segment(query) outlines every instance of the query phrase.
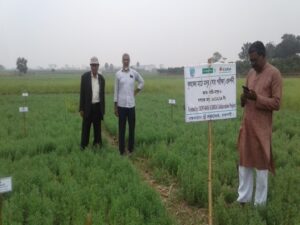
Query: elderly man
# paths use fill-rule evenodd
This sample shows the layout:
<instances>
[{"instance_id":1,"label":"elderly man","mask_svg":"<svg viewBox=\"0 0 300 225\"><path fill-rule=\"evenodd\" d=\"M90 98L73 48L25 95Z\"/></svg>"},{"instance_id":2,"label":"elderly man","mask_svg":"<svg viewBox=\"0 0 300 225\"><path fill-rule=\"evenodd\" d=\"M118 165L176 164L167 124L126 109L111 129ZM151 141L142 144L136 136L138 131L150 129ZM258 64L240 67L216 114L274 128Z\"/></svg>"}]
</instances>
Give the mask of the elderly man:
<instances>
[{"instance_id":1,"label":"elderly man","mask_svg":"<svg viewBox=\"0 0 300 225\"><path fill-rule=\"evenodd\" d=\"M90 130L91 124L93 124L94 133L94 137L93 146L100 146L100 148L102 144L101 131L101 120L103 120L105 109L105 81L102 75L98 73L99 66L99 62L97 57L92 57L90 60L91 71L84 73L81 78L80 93L80 105L79 109L81 117L83 118L82 123L81 146L82 151L87 146L89 142Z\"/></svg>"},{"instance_id":2,"label":"elderly man","mask_svg":"<svg viewBox=\"0 0 300 225\"><path fill-rule=\"evenodd\" d=\"M279 70L267 62L265 46L262 42L258 41L252 44L248 51L252 68L249 72L246 78L246 86L244 86L244 92L241 96L241 104L244 109L243 119L241 125L238 142L239 158L239 175L238 202L243 203L251 202L253 189L253 174L255 168L256 170L256 187L254 199L254 205L264 205L267 201L268 181L268 171L274 172L274 166L272 156L272 145L271 141L272 131L272 116L274 110L279 110L282 93L282 79Z\"/></svg>"},{"instance_id":3,"label":"elderly man","mask_svg":"<svg viewBox=\"0 0 300 225\"><path fill-rule=\"evenodd\" d=\"M129 153L132 153L134 148L134 143L135 121L136 118L135 113L135 97L142 89L144 85L144 80L138 72L134 70L129 67L130 63L130 56L126 53L122 55L122 60L123 68L116 73L114 90L114 94L115 114L119 119L119 151L122 156L125 152L125 138L126 122L128 119L129 130L129 134L128 149ZM135 80L138 84L135 90Z\"/></svg>"}]
</instances>

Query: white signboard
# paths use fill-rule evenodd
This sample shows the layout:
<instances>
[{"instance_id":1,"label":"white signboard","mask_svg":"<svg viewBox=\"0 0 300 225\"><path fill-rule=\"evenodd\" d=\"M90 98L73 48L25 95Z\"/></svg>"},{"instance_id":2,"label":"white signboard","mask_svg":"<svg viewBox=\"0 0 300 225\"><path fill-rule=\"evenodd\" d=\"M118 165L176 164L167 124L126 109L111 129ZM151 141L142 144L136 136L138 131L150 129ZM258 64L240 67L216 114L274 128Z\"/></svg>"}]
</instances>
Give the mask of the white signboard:
<instances>
[{"instance_id":1,"label":"white signboard","mask_svg":"<svg viewBox=\"0 0 300 225\"><path fill-rule=\"evenodd\" d=\"M23 98L24 97L28 97L30 95L27 93L22 93Z\"/></svg>"},{"instance_id":2,"label":"white signboard","mask_svg":"<svg viewBox=\"0 0 300 225\"><path fill-rule=\"evenodd\" d=\"M4 193L12 191L12 179L11 177L7 177L5 178L1 178L0 181L0 193Z\"/></svg>"},{"instance_id":3,"label":"white signboard","mask_svg":"<svg viewBox=\"0 0 300 225\"><path fill-rule=\"evenodd\" d=\"M184 68L185 82L185 118L186 122L191 122L213 120L227 119L236 117L236 66L233 62L228 64L205 64L197 66L188 66Z\"/></svg>"},{"instance_id":4,"label":"white signboard","mask_svg":"<svg viewBox=\"0 0 300 225\"><path fill-rule=\"evenodd\" d=\"M29 111L28 108L29 107L19 107L19 112L24 113Z\"/></svg>"},{"instance_id":5,"label":"white signboard","mask_svg":"<svg viewBox=\"0 0 300 225\"><path fill-rule=\"evenodd\" d=\"M176 104L176 100L174 99L169 99L168 103L172 105L175 105Z\"/></svg>"}]
</instances>

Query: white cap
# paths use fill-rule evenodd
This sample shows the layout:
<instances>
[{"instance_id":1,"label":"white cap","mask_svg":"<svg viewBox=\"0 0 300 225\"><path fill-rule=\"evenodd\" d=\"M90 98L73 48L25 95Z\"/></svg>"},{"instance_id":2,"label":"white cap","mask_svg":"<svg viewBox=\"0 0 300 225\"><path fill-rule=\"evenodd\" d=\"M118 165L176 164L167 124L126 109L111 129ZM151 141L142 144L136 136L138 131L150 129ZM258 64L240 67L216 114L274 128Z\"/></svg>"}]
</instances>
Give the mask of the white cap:
<instances>
[{"instance_id":1,"label":"white cap","mask_svg":"<svg viewBox=\"0 0 300 225\"><path fill-rule=\"evenodd\" d=\"M90 60L90 65L94 64L98 64L99 66L99 63L98 58L94 56L94 58L93 56Z\"/></svg>"}]
</instances>

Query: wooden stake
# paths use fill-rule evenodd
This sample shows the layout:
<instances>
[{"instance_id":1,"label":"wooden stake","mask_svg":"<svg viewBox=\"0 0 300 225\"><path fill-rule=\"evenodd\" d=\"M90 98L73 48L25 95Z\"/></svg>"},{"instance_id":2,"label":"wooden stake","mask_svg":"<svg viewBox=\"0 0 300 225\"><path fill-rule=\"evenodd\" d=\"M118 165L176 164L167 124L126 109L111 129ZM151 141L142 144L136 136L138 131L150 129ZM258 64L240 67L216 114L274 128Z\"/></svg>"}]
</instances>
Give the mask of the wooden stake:
<instances>
[{"instance_id":1,"label":"wooden stake","mask_svg":"<svg viewBox=\"0 0 300 225\"><path fill-rule=\"evenodd\" d=\"M208 122L208 223L209 225L213 225L213 209L212 204L213 206L212 195L212 150L213 152L212 145L212 122L210 119Z\"/></svg>"},{"instance_id":2,"label":"wooden stake","mask_svg":"<svg viewBox=\"0 0 300 225\"><path fill-rule=\"evenodd\" d=\"M27 103L26 98L28 97L23 97L24 99L24 106L27 106Z\"/></svg>"},{"instance_id":3,"label":"wooden stake","mask_svg":"<svg viewBox=\"0 0 300 225\"><path fill-rule=\"evenodd\" d=\"M26 121L26 114L25 116L26 112L23 112L23 128L24 136L27 136ZM24 102L24 107L28 107L27 104L27 96L23 96ZM25 92L23 93L27 93L29 92Z\"/></svg>"},{"instance_id":4,"label":"wooden stake","mask_svg":"<svg viewBox=\"0 0 300 225\"><path fill-rule=\"evenodd\" d=\"M3 202L3 198L1 193L0 196L0 225L2 225L2 212Z\"/></svg>"},{"instance_id":5,"label":"wooden stake","mask_svg":"<svg viewBox=\"0 0 300 225\"><path fill-rule=\"evenodd\" d=\"M24 132L24 136L27 136L26 121L26 116L24 111L23 116L23 124Z\"/></svg>"},{"instance_id":6,"label":"wooden stake","mask_svg":"<svg viewBox=\"0 0 300 225\"><path fill-rule=\"evenodd\" d=\"M92 214L90 211L87 215L86 222L85 220L85 225L92 225ZM0 223L0 225L1 225L1 224Z\"/></svg>"}]
</instances>

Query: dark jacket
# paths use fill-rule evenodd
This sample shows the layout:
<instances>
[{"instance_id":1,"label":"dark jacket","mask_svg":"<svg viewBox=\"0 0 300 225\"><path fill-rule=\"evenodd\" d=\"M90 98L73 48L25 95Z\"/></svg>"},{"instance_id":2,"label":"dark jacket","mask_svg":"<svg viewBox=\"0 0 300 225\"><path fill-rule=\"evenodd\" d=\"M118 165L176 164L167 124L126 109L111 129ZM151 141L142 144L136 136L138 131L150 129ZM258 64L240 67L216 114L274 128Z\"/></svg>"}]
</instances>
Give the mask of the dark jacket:
<instances>
[{"instance_id":1,"label":"dark jacket","mask_svg":"<svg viewBox=\"0 0 300 225\"><path fill-rule=\"evenodd\" d=\"M92 90L91 77L91 73L90 71L85 73L81 76L80 95L80 102L79 111L83 111L84 113L84 117L88 116L91 110L92 100ZM100 91L99 95L100 101L101 120L103 120L103 119L105 112L105 95L104 97L105 91L105 82L104 77L100 74L98 74L99 87Z\"/></svg>"}]
</instances>

